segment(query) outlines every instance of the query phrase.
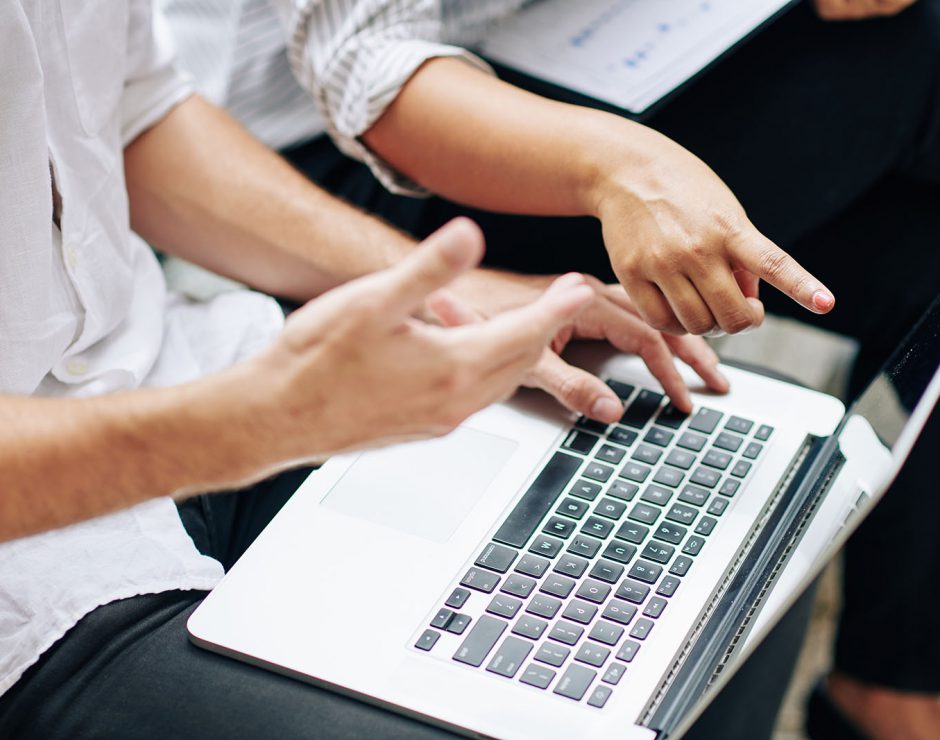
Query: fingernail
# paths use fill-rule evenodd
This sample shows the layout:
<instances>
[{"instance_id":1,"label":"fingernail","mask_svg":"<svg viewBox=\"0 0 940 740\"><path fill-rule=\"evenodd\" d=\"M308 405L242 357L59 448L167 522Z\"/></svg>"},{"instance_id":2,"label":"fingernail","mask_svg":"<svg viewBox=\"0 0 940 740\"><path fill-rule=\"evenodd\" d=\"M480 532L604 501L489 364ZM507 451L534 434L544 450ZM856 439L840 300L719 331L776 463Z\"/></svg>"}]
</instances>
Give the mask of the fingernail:
<instances>
[{"instance_id":1,"label":"fingernail","mask_svg":"<svg viewBox=\"0 0 940 740\"><path fill-rule=\"evenodd\" d=\"M812 301L815 308L821 311L828 311L834 304L834 297L827 291L820 290L813 293Z\"/></svg>"},{"instance_id":2,"label":"fingernail","mask_svg":"<svg viewBox=\"0 0 940 740\"><path fill-rule=\"evenodd\" d=\"M622 412L622 407L619 403L607 398L599 398L593 405L591 409L591 417L600 420L614 421L618 419Z\"/></svg>"}]
</instances>

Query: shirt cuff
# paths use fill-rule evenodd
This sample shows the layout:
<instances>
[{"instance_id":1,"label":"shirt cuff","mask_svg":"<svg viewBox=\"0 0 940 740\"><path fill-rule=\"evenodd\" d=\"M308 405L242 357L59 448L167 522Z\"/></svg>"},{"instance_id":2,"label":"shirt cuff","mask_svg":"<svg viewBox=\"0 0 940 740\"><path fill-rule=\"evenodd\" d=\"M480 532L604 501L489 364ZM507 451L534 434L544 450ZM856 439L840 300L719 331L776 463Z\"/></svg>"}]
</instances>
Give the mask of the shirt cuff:
<instances>
[{"instance_id":1,"label":"shirt cuff","mask_svg":"<svg viewBox=\"0 0 940 740\"><path fill-rule=\"evenodd\" d=\"M194 93L194 89L189 79L183 76L170 64L155 73L129 82L125 85L121 106L121 132L123 147L127 146L142 133L160 121L174 108Z\"/></svg>"}]
</instances>

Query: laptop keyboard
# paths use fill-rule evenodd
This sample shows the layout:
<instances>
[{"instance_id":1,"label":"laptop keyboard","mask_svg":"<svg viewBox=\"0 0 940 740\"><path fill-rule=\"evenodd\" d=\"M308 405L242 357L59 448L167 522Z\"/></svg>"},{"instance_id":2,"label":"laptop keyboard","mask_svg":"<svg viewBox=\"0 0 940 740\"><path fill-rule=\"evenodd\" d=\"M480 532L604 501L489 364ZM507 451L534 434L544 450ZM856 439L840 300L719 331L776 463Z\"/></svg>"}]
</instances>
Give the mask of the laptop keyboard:
<instances>
[{"instance_id":1,"label":"laptop keyboard","mask_svg":"<svg viewBox=\"0 0 940 740\"><path fill-rule=\"evenodd\" d=\"M609 379L608 384L626 404L620 423L611 426L581 417L423 631L414 648L432 652L443 631L464 637L452 660L577 701L602 708L645 642L655 638L655 627L740 488L773 432L771 426L703 407L689 416L680 412L658 392ZM460 610L472 599L486 600L485 613L475 620Z\"/></svg>"}]
</instances>

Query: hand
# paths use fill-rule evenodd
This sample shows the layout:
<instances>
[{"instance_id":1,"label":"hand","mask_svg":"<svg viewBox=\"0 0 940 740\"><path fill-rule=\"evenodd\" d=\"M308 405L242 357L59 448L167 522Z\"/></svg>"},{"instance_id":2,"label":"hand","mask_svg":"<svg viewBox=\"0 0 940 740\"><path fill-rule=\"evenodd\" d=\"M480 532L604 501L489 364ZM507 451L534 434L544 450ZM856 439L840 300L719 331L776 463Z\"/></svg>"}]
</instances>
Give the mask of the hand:
<instances>
[{"instance_id":1,"label":"hand","mask_svg":"<svg viewBox=\"0 0 940 740\"><path fill-rule=\"evenodd\" d=\"M445 328L421 322L411 317L429 295L477 264L483 252L483 240L478 228L466 219L459 219L440 230L397 266L336 288L292 314L276 344L250 363L255 386L271 390L261 401L258 443L272 445L268 463L303 460L321 454L446 433L475 411L512 393L537 361L548 341L590 301L593 294L579 275L560 278L533 303L472 326Z\"/></svg>"},{"instance_id":2,"label":"hand","mask_svg":"<svg viewBox=\"0 0 940 740\"><path fill-rule=\"evenodd\" d=\"M596 215L600 218L613 269L643 318L655 329L674 334L705 334L718 330L732 334L761 324L765 310L758 298L758 281L764 279L816 314L830 311L834 304L833 295L816 279L752 225L739 202L714 172L685 149L650 129L632 124L621 135L632 135L630 157L607 156L610 161L595 188ZM640 162L635 151L647 152Z\"/></svg>"},{"instance_id":3,"label":"hand","mask_svg":"<svg viewBox=\"0 0 940 740\"><path fill-rule=\"evenodd\" d=\"M870 18L895 15L914 4L918 0L813 0L813 4L818 15L825 20L861 20Z\"/></svg>"},{"instance_id":4,"label":"hand","mask_svg":"<svg viewBox=\"0 0 940 740\"><path fill-rule=\"evenodd\" d=\"M595 278L584 277L593 292L593 301L555 335L536 366L526 375L523 385L543 389L572 411L609 423L617 421L623 413L622 403L606 384L596 377L565 362L559 355L569 340L574 338L604 340L622 352L638 354L679 409L690 412L692 405L687 388L674 364L674 354L693 368L712 390L725 393L730 385L717 369L718 358L708 345L699 337L665 335L650 328L640 317L621 285L605 285ZM482 317L525 302L551 278L533 278L492 271L476 271L463 279L456 287L462 300L446 299L439 293L432 297L431 308L445 324L454 325L481 321Z\"/></svg>"}]
</instances>

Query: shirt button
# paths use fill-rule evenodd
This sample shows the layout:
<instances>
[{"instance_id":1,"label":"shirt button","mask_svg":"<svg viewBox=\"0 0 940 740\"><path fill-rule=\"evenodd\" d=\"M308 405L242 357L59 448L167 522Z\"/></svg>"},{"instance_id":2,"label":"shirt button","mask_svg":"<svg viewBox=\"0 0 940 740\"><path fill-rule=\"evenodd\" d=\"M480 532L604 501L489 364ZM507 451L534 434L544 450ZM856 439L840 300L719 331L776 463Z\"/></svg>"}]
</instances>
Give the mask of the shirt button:
<instances>
[{"instance_id":1,"label":"shirt button","mask_svg":"<svg viewBox=\"0 0 940 740\"><path fill-rule=\"evenodd\" d=\"M79 258L77 249L72 245L68 245L66 248L66 261L69 267L73 269L77 266L78 260Z\"/></svg>"},{"instance_id":2,"label":"shirt button","mask_svg":"<svg viewBox=\"0 0 940 740\"><path fill-rule=\"evenodd\" d=\"M66 365L66 370L73 375L83 375L87 373L89 369L86 361L79 358L73 358L68 361Z\"/></svg>"}]
</instances>

